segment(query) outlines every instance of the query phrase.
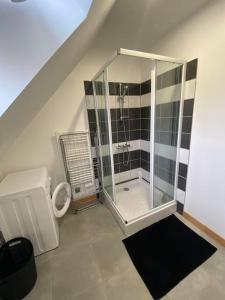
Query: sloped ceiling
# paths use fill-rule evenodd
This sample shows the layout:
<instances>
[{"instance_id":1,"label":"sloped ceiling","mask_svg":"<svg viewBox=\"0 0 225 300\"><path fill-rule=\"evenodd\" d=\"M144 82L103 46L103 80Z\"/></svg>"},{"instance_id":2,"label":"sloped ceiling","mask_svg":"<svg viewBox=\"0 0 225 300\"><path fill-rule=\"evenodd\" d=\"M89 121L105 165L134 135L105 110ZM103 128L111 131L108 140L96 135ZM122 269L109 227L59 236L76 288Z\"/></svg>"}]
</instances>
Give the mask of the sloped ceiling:
<instances>
[{"instance_id":1,"label":"sloped ceiling","mask_svg":"<svg viewBox=\"0 0 225 300\"><path fill-rule=\"evenodd\" d=\"M86 17L91 6L92 0L27 0L23 2L13 2L10 0L0 0L0 38L1 42L0 53L0 117L4 112L16 98L55 52L76 29Z\"/></svg>"},{"instance_id":2,"label":"sloped ceiling","mask_svg":"<svg viewBox=\"0 0 225 300\"><path fill-rule=\"evenodd\" d=\"M59 85L74 68L76 64L80 61L97 35L100 28L113 5L116 0L94 0L89 12L88 16L84 22L79 27L54 54L21 93L7 110L0 118L0 158L9 147L10 147L26 126L40 110ZM87 3L86 0L82 3Z\"/></svg>"},{"instance_id":3,"label":"sloped ceiling","mask_svg":"<svg viewBox=\"0 0 225 300\"><path fill-rule=\"evenodd\" d=\"M166 34L178 26L207 4L213 0L132 0L94 0L87 18L81 25L66 41L58 50L22 92L6 112L0 119L0 157L15 140L38 112L61 83L85 54L88 49L93 42L99 47L114 49L122 47L132 49L147 51ZM88 0L84 0L83 3L87 3ZM10 0L2 0L4 2Z\"/></svg>"},{"instance_id":4,"label":"sloped ceiling","mask_svg":"<svg viewBox=\"0 0 225 300\"><path fill-rule=\"evenodd\" d=\"M98 46L113 48L126 48L136 50L146 51L166 34L170 31L177 27L179 23L183 22L196 13L207 4L214 0L136 0L117 0L107 19L97 41Z\"/></svg>"}]
</instances>

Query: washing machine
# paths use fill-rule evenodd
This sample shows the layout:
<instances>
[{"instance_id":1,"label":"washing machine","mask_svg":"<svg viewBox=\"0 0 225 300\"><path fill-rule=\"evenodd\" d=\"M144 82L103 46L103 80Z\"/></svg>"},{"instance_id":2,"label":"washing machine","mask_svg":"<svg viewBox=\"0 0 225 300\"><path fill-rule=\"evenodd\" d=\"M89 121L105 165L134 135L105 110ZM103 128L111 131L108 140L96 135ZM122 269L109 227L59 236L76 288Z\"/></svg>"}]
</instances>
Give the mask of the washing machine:
<instances>
[{"instance_id":1,"label":"washing machine","mask_svg":"<svg viewBox=\"0 0 225 300\"><path fill-rule=\"evenodd\" d=\"M40 168L9 174L0 184L0 228L6 241L16 237L26 237L33 243L35 256L53 249L59 246L59 231L57 218L63 216L66 212L69 206L71 199L71 192L69 184L65 182L60 183L56 188L52 197L50 191L51 179L50 179L46 168ZM63 189L66 191L66 200L61 209L58 209L56 205L58 193Z\"/></svg>"}]
</instances>

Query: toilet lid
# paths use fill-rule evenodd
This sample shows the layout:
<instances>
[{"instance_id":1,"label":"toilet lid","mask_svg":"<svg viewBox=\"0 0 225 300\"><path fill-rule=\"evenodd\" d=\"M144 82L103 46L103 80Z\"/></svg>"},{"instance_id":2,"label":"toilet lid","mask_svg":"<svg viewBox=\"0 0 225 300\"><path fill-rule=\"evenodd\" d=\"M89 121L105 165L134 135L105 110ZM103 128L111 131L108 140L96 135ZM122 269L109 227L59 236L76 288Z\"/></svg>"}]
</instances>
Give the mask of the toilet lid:
<instances>
[{"instance_id":1,"label":"toilet lid","mask_svg":"<svg viewBox=\"0 0 225 300\"><path fill-rule=\"evenodd\" d=\"M66 182L60 182L62 183L58 184L54 191L52 198L53 209L54 215L58 218L64 216L68 209L70 204L71 198L71 189L70 185ZM66 199L65 203L61 209L58 209L56 205L56 203L57 197L60 191L64 189L66 192Z\"/></svg>"}]
</instances>

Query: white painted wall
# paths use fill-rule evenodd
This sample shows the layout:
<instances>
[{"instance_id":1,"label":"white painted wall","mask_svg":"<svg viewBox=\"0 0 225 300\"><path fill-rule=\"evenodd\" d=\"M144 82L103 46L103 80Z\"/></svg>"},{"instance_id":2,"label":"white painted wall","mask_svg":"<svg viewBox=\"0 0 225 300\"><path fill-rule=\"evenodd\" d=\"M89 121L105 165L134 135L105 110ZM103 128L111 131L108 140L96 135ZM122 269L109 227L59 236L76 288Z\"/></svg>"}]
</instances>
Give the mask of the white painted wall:
<instances>
[{"instance_id":1,"label":"white painted wall","mask_svg":"<svg viewBox=\"0 0 225 300\"><path fill-rule=\"evenodd\" d=\"M41 109L65 79L85 55L95 39L98 33L100 28L114 4L115 0L105 0L104 3L100 0L94 0L93 4L86 19L79 27L56 52L22 92L7 110L0 118L0 159L4 154L16 140L31 121ZM87 1L82 2L83 6ZM3 93L0 91L0 98ZM53 3L56 5L58 0ZM33 1L26 1L30 3ZM17 5L24 5L21 3ZM36 49L38 53L40 51Z\"/></svg>"},{"instance_id":2,"label":"white painted wall","mask_svg":"<svg viewBox=\"0 0 225 300\"><path fill-rule=\"evenodd\" d=\"M225 238L225 186L224 182L225 178L225 119L224 115L225 109L225 61L224 57L225 49L225 28L224 24L225 16L225 1L214 1L201 12L185 23L181 25L174 31L162 39L151 51L170 56L184 58L188 60L198 57L198 64L197 85L194 112L191 146L185 206L185 210L201 222Z\"/></svg>"},{"instance_id":3,"label":"white painted wall","mask_svg":"<svg viewBox=\"0 0 225 300\"><path fill-rule=\"evenodd\" d=\"M119 82L136 83L140 83L141 81L141 59L139 58L128 56L120 55L115 58L115 59L108 67L108 80L111 81Z\"/></svg>"},{"instance_id":4,"label":"white painted wall","mask_svg":"<svg viewBox=\"0 0 225 300\"><path fill-rule=\"evenodd\" d=\"M62 2L59 0L37 0L27 1L20 3L14 3L9 0L0 0L0 38L1 42L0 53L0 117L4 112L17 97L43 66L47 61L80 24L86 17L92 1L90 0L67 0Z\"/></svg>"},{"instance_id":5,"label":"white painted wall","mask_svg":"<svg viewBox=\"0 0 225 300\"><path fill-rule=\"evenodd\" d=\"M50 99L17 139L14 144L4 156L0 162L0 165L5 175L11 172L43 166L47 167L53 180L53 187L63 178L63 173L60 162L57 155L57 146L54 136L56 132L63 132L77 130L84 130L88 128L83 80L90 80L110 56L114 50L93 48L88 53L60 86ZM110 77L116 79L115 74L123 74L125 65L129 60L130 68L130 72L126 73L125 79L132 82L136 82L136 80L140 80L140 74L135 71L140 62L134 59L133 66L131 59L124 58L116 63L110 72Z\"/></svg>"},{"instance_id":6,"label":"white painted wall","mask_svg":"<svg viewBox=\"0 0 225 300\"><path fill-rule=\"evenodd\" d=\"M73 130L83 130L87 128L85 103L84 98L84 92L83 83L84 79L91 79L93 75L97 72L100 67L109 54L96 50L88 54L77 66L73 71L60 86L37 115L30 123L18 138L14 144L3 158L1 165L4 173L14 172L18 170L22 170L46 165L53 180L53 186L63 178L63 174L57 156L57 149L54 137L55 132L63 132Z\"/></svg>"}]
</instances>

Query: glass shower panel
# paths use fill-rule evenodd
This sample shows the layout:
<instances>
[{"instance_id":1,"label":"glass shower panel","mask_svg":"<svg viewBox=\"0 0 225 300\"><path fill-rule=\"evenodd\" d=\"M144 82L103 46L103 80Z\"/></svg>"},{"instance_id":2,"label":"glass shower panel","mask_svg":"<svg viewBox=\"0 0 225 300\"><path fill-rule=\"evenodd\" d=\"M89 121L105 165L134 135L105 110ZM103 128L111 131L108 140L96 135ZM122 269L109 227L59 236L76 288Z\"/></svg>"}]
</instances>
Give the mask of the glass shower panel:
<instances>
[{"instance_id":1,"label":"glass shower panel","mask_svg":"<svg viewBox=\"0 0 225 300\"><path fill-rule=\"evenodd\" d=\"M154 135L155 139L154 144L154 161L153 192L154 196L153 203L154 208L164 204L174 199L175 181L175 177L177 154L178 129L181 94L182 68L182 64L162 61L157 61L156 64L155 101L155 130Z\"/></svg>"},{"instance_id":2,"label":"glass shower panel","mask_svg":"<svg viewBox=\"0 0 225 300\"><path fill-rule=\"evenodd\" d=\"M108 123L108 115L106 101L107 101L106 94L106 87L105 72L103 72L97 79L93 81L94 90L95 98L95 105L96 117L99 135L99 143L102 168L102 182L103 188L106 193L114 201L113 192L113 185L111 161L110 148L110 141Z\"/></svg>"}]
</instances>

